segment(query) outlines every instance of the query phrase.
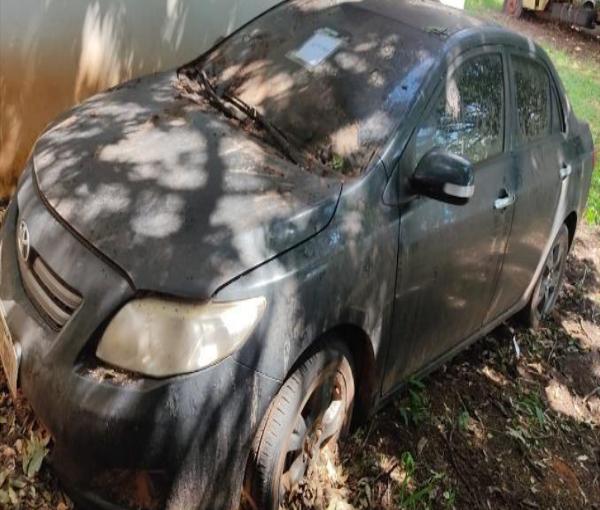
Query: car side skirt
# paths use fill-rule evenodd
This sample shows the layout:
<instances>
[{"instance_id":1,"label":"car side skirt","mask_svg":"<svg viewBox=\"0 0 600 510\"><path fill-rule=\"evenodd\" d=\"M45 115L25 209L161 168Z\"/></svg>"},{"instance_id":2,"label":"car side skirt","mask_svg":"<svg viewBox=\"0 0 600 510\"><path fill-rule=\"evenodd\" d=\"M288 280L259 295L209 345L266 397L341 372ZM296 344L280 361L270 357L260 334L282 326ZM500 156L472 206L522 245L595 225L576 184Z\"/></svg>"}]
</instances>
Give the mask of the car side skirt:
<instances>
[{"instance_id":1,"label":"car side skirt","mask_svg":"<svg viewBox=\"0 0 600 510\"><path fill-rule=\"evenodd\" d=\"M464 350L469 346L489 333L501 324L521 310L527 304L529 297L529 293L526 293L520 300L507 311L481 328L473 334L410 376L410 378L421 379L432 372ZM393 397L407 385L408 377L379 399L375 404L370 414L374 414L387 405Z\"/></svg>"}]
</instances>

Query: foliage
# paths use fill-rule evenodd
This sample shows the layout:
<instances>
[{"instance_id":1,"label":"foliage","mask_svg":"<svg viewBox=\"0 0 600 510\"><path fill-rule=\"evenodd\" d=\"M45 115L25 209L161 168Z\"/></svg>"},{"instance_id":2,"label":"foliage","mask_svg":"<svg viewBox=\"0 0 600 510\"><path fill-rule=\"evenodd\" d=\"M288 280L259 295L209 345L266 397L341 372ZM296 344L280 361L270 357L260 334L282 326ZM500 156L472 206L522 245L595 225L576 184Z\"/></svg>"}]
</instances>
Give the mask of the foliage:
<instances>
[{"instance_id":1,"label":"foliage","mask_svg":"<svg viewBox=\"0 0 600 510\"><path fill-rule=\"evenodd\" d=\"M503 0L465 0L465 10L472 10L476 11L481 10L492 10L501 11L503 8Z\"/></svg>"},{"instance_id":2,"label":"foliage","mask_svg":"<svg viewBox=\"0 0 600 510\"><path fill-rule=\"evenodd\" d=\"M417 426L419 425L428 419L430 412L430 404L425 389L425 385L420 381L416 379L411 379L408 383L408 403L404 400L397 404L399 412L406 426L411 424Z\"/></svg>"}]
</instances>

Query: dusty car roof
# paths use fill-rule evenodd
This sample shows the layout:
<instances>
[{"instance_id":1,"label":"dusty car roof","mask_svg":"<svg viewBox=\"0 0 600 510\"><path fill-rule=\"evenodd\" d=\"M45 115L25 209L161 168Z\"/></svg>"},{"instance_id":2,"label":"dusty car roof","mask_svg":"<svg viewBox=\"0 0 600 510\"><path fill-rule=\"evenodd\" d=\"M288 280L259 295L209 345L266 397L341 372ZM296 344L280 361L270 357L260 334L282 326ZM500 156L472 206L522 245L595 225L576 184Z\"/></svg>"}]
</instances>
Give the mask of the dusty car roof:
<instances>
[{"instance_id":1,"label":"dusty car roof","mask_svg":"<svg viewBox=\"0 0 600 510\"><path fill-rule=\"evenodd\" d=\"M483 23L435 2L419 1L365 0L360 1L296 0L278 6L245 27L193 64L210 76L216 90L238 97L261 113L302 150L319 159L331 168L353 175L364 169L375 151L401 121L415 100L427 75L440 55L446 39L462 29L478 26Z\"/></svg>"}]
</instances>

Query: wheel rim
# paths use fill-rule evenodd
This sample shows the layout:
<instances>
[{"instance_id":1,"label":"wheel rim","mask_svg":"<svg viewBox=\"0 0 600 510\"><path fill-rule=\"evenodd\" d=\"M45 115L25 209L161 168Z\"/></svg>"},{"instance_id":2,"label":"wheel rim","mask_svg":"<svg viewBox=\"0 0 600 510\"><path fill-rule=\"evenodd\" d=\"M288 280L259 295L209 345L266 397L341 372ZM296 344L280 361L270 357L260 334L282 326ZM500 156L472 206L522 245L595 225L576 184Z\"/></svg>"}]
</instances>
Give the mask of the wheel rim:
<instances>
[{"instance_id":1,"label":"wheel rim","mask_svg":"<svg viewBox=\"0 0 600 510\"><path fill-rule=\"evenodd\" d=\"M536 314L540 319L547 315L553 307L557 299L560 287L560 282L562 274L563 261L566 254L566 245L560 240L554 244L548 256L544 265L542 274L536 294L536 299L534 305Z\"/></svg>"},{"instance_id":2,"label":"wheel rim","mask_svg":"<svg viewBox=\"0 0 600 510\"><path fill-rule=\"evenodd\" d=\"M303 481L312 464L318 461L322 450L336 441L345 427L347 403L347 390L343 376L337 369L334 374L330 374L318 383L306 400L302 409L296 419L293 431L289 439L280 481L279 491L280 501L285 501L286 495Z\"/></svg>"}]
</instances>

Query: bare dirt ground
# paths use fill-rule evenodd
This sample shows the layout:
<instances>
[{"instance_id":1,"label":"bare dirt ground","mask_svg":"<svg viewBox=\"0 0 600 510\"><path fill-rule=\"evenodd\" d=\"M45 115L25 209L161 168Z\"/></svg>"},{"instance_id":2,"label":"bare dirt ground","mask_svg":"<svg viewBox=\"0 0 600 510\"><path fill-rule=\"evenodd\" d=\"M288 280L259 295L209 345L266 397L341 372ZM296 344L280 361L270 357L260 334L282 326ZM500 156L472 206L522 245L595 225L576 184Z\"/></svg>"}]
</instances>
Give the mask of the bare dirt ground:
<instances>
[{"instance_id":1,"label":"bare dirt ground","mask_svg":"<svg viewBox=\"0 0 600 510\"><path fill-rule=\"evenodd\" d=\"M528 36L539 42L550 44L554 47L566 52L574 58L598 63L600 66L600 34L598 30L590 32L538 18L532 14L527 15L519 19L512 18L498 12L486 11L479 16L494 21L514 31Z\"/></svg>"},{"instance_id":2,"label":"bare dirt ground","mask_svg":"<svg viewBox=\"0 0 600 510\"><path fill-rule=\"evenodd\" d=\"M407 390L355 434L341 448L339 464L326 463L310 483L303 487L290 507L328 509L371 508L600 509L600 229L581 224L569 261L565 285L555 314L535 333L512 323L504 325L422 381L411 381ZM72 506L44 461L53 447L49 436L35 419L24 398L13 401L0 374L0 508L69 510ZM559 42L575 58L600 59L598 39L540 20L512 20L497 14L498 21L542 40Z\"/></svg>"}]
</instances>

